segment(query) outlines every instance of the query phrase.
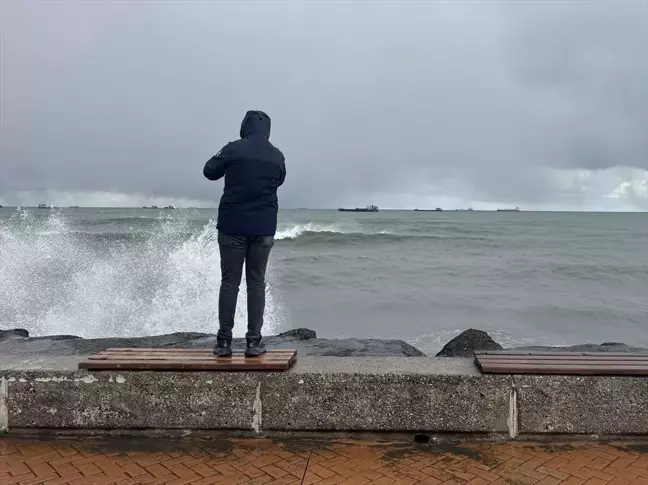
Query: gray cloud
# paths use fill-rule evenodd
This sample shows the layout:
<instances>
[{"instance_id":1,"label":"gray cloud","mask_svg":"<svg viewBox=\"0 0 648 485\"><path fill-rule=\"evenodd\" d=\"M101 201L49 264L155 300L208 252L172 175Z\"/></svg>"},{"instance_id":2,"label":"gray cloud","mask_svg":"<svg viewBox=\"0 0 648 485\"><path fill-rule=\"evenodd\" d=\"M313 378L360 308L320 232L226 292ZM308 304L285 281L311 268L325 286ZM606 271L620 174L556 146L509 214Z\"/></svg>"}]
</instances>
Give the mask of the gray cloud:
<instances>
[{"instance_id":1,"label":"gray cloud","mask_svg":"<svg viewBox=\"0 0 648 485\"><path fill-rule=\"evenodd\" d=\"M601 2L544 2L521 8L512 7L510 38L510 44L513 48L512 65L519 81L528 88L528 97L538 104L537 114L541 116L543 127L538 148L551 166L561 168L602 169L621 165L648 169L648 1L622 1L613 3Z\"/></svg>"},{"instance_id":2,"label":"gray cloud","mask_svg":"<svg viewBox=\"0 0 648 485\"><path fill-rule=\"evenodd\" d=\"M628 0L617 2L427 2L416 3L348 2L66 2L8 1L0 4L0 200L10 200L17 191L108 192L217 201L219 188L200 178L203 161L238 134L238 124L246 109L263 109L273 117L273 141L286 153L289 177L280 197L284 206L333 206L366 202L372 197L381 205L409 207L450 199L459 204L509 204L558 208L648 208L648 194L643 189L648 173L648 1Z\"/></svg>"}]
</instances>

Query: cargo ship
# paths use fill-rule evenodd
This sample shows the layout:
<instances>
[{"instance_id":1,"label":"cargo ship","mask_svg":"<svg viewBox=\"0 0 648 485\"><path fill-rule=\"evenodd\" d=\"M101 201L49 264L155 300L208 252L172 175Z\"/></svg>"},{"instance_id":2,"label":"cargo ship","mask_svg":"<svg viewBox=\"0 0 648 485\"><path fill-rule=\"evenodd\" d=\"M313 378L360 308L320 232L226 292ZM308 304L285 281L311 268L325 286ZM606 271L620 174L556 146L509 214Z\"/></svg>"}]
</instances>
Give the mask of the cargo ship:
<instances>
[{"instance_id":1,"label":"cargo ship","mask_svg":"<svg viewBox=\"0 0 648 485\"><path fill-rule=\"evenodd\" d=\"M338 211L343 212L379 212L379 210L377 206L373 205L369 205L364 208L339 208Z\"/></svg>"},{"instance_id":2,"label":"cargo ship","mask_svg":"<svg viewBox=\"0 0 648 485\"><path fill-rule=\"evenodd\" d=\"M520 211L519 207L516 207L512 209L497 209L498 212L518 212Z\"/></svg>"}]
</instances>

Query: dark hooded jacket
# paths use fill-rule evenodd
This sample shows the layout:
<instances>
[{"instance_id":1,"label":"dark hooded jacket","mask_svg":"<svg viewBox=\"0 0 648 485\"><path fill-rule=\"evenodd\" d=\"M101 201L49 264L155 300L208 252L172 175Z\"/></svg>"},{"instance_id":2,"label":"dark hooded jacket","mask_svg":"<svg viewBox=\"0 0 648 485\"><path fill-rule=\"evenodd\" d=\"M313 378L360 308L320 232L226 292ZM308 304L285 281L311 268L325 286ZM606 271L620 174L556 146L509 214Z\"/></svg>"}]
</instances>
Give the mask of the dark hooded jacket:
<instances>
[{"instance_id":1,"label":"dark hooded jacket","mask_svg":"<svg viewBox=\"0 0 648 485\"><path fill-rule=\"evenodd\" d=\"M268 115L260 111L248 111L245 116L241 125L240 134L241 139L228 144L206 163L203 173L208 180L217 180L225 176L224 190L220 202L218 220L218 229L226 234L236 236L274 236L276 231L278 206L277 190L284 182L286 173L284 156L280 150L272 145L269 140L271 121Z\"/></svg>"}]
</instances>

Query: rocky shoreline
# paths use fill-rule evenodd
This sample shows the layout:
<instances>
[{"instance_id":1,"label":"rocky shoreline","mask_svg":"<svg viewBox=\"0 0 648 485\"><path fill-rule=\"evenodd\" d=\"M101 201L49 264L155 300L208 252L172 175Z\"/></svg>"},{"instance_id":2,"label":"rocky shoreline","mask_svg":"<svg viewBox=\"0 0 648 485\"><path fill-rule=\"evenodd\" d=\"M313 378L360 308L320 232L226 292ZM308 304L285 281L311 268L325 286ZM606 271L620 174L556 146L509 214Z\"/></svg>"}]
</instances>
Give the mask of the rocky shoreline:
<instances>
[{"instance_id":1,"label":"rocky shoreline","mask_svg":"<svg viewBox=\"0 0 648 485\"><path fill-rule=\"evenodd\" d=\"M0 354L57 356L94 354L108 348L120 347L133 348L147 347L152 348L213 348L217 338L214 334L186 332L147 337L84 339L76 336L66 335L30 337L27 331L22 329L0 330ZM421 351L401 340L359 339L329 339L317 338L316 332L308 329L294 329L275 336L270 336L263 338L269 348L289 348L298 350L299 355L314 356L334 356L338 357L361 356L381 357L392 356L419 357L426 355ZM245 339L233 339L233 349L244 349Z\"/></svg>"},{"instance_id":2,"label":"rocky shoreline","mask_svg":"<svg viewBox=\"0 0 648 485\"><path fill-rule=\"evenodd\" d=\"M0 354L57 356L94 354L107 348L118 347L139 348L143 347L162 348L213 348L216 338L213 334L187 332L147 337L86 339L71 335L61 335L37 337L30 337L28 331L21 329L0 330ZM275 336L269 336L264 339L270 348L295 348L302 356L367 357L387 357L391 356L412 357L425 357L425 353L401 340L361 339L357 338L343 339L328 339L318 338L315 331L307 329L294 329ZM469 329L453 339L436 355L440 357L471 357L475 350L503 350L502 346L496 342L484 331ZM505 350L604 352L645 352L646 349L631 347L621 343L604 343L599 345L593 344L585 344L569 347L527 347ZM234 339L233 349L244 349L244 339Z\"/></svg>"},{"instance_id":3,"label":"rocky shoreline","mask_svg":"<svg viewBox=\"0 0 648 485\"><path fill-rule=\"evenodd\" d=\"M496 342L485 332L473 329L468 329L450 341L443 348L436 356L439 357L472 357L474 351L481 350L514 350L534 352L621 352L629 353L634 352L646 352L648 349L636 347L631 347L623 343L607 342L600 344L592 344L588 343L571 346L532 346L513 348L503 348L500 344Z\"/></svg>"}]
</instances>

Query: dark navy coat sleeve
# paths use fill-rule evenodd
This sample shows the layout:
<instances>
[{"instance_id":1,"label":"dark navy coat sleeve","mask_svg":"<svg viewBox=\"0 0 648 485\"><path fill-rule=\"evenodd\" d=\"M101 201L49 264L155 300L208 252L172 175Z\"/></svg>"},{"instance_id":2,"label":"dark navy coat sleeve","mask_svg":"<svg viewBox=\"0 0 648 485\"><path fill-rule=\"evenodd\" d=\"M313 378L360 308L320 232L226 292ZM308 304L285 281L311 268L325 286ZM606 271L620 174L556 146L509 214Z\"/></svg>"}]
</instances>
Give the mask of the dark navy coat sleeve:
<instances>
[{"instance_id":1,"label":"dark navy coat sleeve","mask_svg":"<svg viewBox=\"0 0 648 485\"><path fill-rule=\"evenodd\" d=\"M230 143L225 146L205 164L203 171L204 176L208 179L213 181L218 180L224 176L228 164L230 163L234 153L232 143Z\"/></svg>"}]
</instances>

